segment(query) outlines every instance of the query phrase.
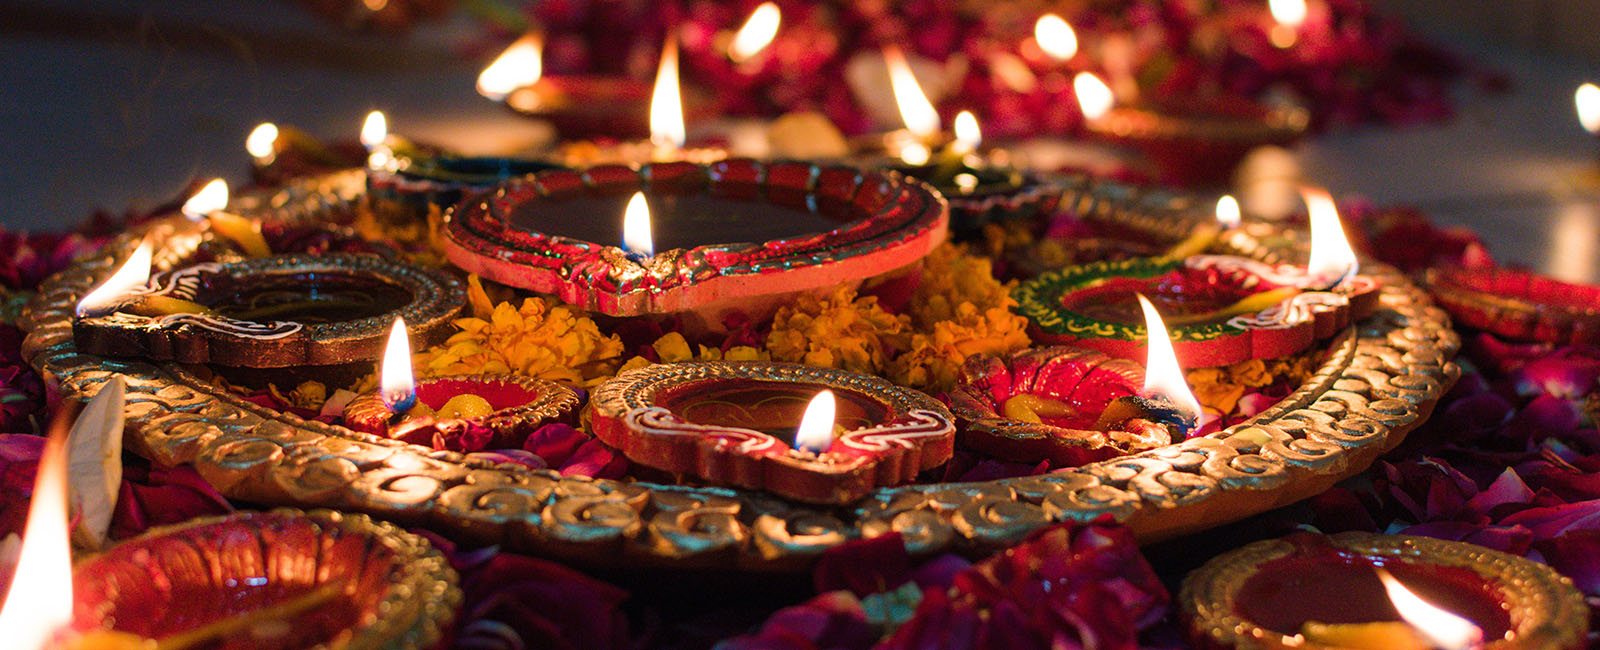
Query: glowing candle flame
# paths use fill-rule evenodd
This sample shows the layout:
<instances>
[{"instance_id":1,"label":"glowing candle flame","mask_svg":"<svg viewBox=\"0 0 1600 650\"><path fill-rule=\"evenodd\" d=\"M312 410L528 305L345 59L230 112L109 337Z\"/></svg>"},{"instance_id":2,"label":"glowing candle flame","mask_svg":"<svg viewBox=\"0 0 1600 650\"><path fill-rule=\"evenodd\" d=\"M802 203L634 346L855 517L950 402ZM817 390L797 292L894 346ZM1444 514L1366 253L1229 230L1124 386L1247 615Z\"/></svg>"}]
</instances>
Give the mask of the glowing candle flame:
<instances>
[{"instance_id":1,"label":"glowing candle flame","mask_svg":"<svg viewBox=\"0 0 1600 650\"><path fill-rule=\"evenodd\" d=\"M1223 195L1218 201L1215 209L1216 221L1225 228L1234 228L1239 226L1242 220L1241 208L1237 200L1231 195Z\"/></svg>"},{"instance_id":2,"label":"glowing candle flame","mask_svg":"<svg viewBox=\"0 0 1600 650\"><path fill-rule=\"evenodd\" d=\"M1053 59L1062 61L1072 58L1078 50L1078 40L1072 27L1057 14L1048 13L1041 16L1036 22L1034 30L1034 38L1040 49Z\"/></svg>"},{"instance_id":3,"label":"glowing candle flame","mask_svg":"<svg viewBox=\"0 0 1600 650\"><path fill-rule=\"evenodd\" d=\"M623 242L626 250L646 256L654 256L653 238L651 229L650 216L648 204L642 192L636 192L629 201L625 210L623 225Z\"/></svg>"},{"instance_id":4,"label":"glowing candle flame","mask_svg":"<svg viewBox=\"0 0 1600 650\"><path fill-rule=\"evenodd\" d=\"M1342 227L1335 202L1329 193L1322 189L1303 188L1301 192L1308 207L1311 233L1311 248L1307 271L1309 277L1317 281L1341 279L1358 271L1359 263Z\"/></svg>"},{"instance_id":5,"label":"glowing candle flame","mask_svg":"<svg viewBox=\"0 0 1600 650\"><path fill-rule=\"evenodd\" d=\"M189 219L197 221L201 220L211 213L219 211L225 208L229 199L229 190L225 180L218 178L209 182L199 191L188 199L181 208L181 212Z\"/></svg>"},{"instance_id":6,"label":"glowing candle flame","mask_svg":"<svg viewBox=\"0 0 1600 650\"><path fill-rule=\"evenodd\" d=\"M774 2L765 2L754 10L743 26L738 30L729 50L729 57L736 62L742 62L756 55L773 41L778 31L781 20L780 8Z\"/></svg>"},{"instance_id":7,"label":"glowing candle flame","mask_svg":"<svg viewBox=\"0 0 1600 650\"><path fill-rule=\"evenodd\" d=\"M35 481L17 564L0 613L0 638L5 639L7 647L29 650L46 648L72 621L73 595L69 535L66 430L53 430L47 439L37 466ZM115 388L121 380L114 380L102 389L96 400L117 398L122 393Z\"/></svg>"},{"instance_id":8,"label":"glowing candle flame","mask_svg":"<svg viewBox=\"0 0 1600 650\"><path fill-rule=\"evenodd\" d=\"M798 428L794 444L795 449L821 453L826 451L832 444L836 410L836 400L831 390L821 390L808 404Z\"/></svg>"},{"instance_id":9,"label":"glowing candle flame","mask_svg":"<svg viewBox=\"0 0 1600 650\"><path fill-rule=\"evenodd\" d=\"M1390 599L1402 618L1433 646L1445 650L1464 650L1477 646L1482 640L1482 630L1466 619L1436 606L1421 598L1407 588L1386 570L1380 567L1375 569Z\"/></svg>"},{"instance_id":10,"label":"glowing candle flame","mask_svg":"<svg viewBox=\"0 0 1600 650\"><path fill-rule=\"evenodd\" d=\"M679 83L678 60L678 49L675 36L669 35L664 45L652 96L650 111L650 126L651 140L657 147L675 151L686 143L686 129Z\"/></svg>"},{"instance_id":11,"label":"glowing candle flame","mask_svg":"<svg viewBox=\"0 0 1600 650\"><path fill-rule=\"evenodd\" d=\"M1580 85L1575 94L1575 103L1580 122L1585 129L1592 134L1600 135L1600 87L1592 83L1585 83Z\"/></svg>"},{"instance_id":12,"label":"glowing candle flame","mask_svg":"<svg viewBox=\"0 0 1600 650\"><path fill-rule=\"evenodd\" d=\"M1110 111L1114 103L1114 96L1109 86L1097 76L1088 72L1081 72L1074 77L1074 89L1082 114L1089 120L1098 120Z\"/></svg>"},{"instance_id":13,"label":"glowing candle flame","mask_svg":"<svg viewBox=\"0 0 1600 650\"><path fill-rule=\"evenodd\" d=\"M891 88L904 123L907 129L920 138L927 139L937 134L941 126L941 122L937 112L917 82L910 66L905 57L899 49L887 46L882 52L890 75Z\"/></svg>"},{"instance_id":14,"label":"glowing candle flame","mask_svg":"<svg viewBox=\"0 0 1600 650\"><path fill-rule=\"evenodd\" d=\"M248 153L255 159L262 164L270 163L276 154L276 141L279 135L279 129L272 122L265 122L254 128L246 138L245 146Z\"/></svg>"},{"instance_id":15,"label":"glowing candle flame","mask_svg":"<svg viewBox=\"0 0 1600 650\"><path fill-rule=\"evenodd\" d=\"M124 264L103 283L83 297L75 308L76 314L80 317L98 316L111 312L123 302L123 298L131 291L146 286L150 276L153 251L151 243L147 240L142 242Z\"/></svg>"},{"instance_id":16,"label":"glowing candle flame","mask_svg":"<svg viewBox=\"0 0 1600 650\"><path fill-rule=\"evenodd\" d=\"M1183 372L1178 363L1169 334L1159 314L1147 298L1141 294L1137 296L1144 314L1147 331L1147 358L1142 392L1146 397L1161 396L1167 398L1186 419L1197 422L1202 412L1202 408L1187 386Z\"/></svg>"},{"instance_id":17,"label":"glowing candle flame","mask_svg":"<svg viewBox=\"0 0 1600 650\"><path fill-rule=\"evenodd\" d=\"M371 150L384 145L388 132L386 117L381 111L374 110L368 114L363 123L360 133L360 141L364 147Z\"/></svg>"},{"instance_id":18,"label":"glowing candle flame","mask_svg":"<svg viewBox=\"0 0 1600 650\"><path fill-rule=\"evenodd\" d=\"M955 138L952 148L959 153L965 154L976 150L982 139L980 128L975 116L969 111L963 110L954 118L953 127Z\"/></svg>"},{"instance_id":19,"label":"glowing candle flame","mask_svg":"<svg viewBox=\"0 0 1600 650\"><path fill-rule=\"evenodd\" d=\"M476 88L479 94L493 101L498 101L517 89L537 82L542 77L542 44L538 35L531 33L521 37L500 54L493 62L480 73L476 83Z\"/></svg>"},{"instance_id":20,"label":"glowing candle flame","mask_svg":"<svg viewBox=\"0 0 1600 650\"><path fill-rule=\"evenodd\" d=\"M1274 20L1281 25L1291 28L1297 28L1307 19L1308 8L1305 0L1269 0L1269 10Z\"/></svg>"},{"instance_id":21,"label":"glowing candle flame","mask_svg":"<svg viewBox=\"0 0 1600 650\"><path fill-rule=\"evenodd\" d=\"M407 331L403 318L397 317L391 329L381 364L380 375L380 396L382 401L392 412L403 413L413 406L416 398L410 348Z\"/></svg>"}]
</instances>

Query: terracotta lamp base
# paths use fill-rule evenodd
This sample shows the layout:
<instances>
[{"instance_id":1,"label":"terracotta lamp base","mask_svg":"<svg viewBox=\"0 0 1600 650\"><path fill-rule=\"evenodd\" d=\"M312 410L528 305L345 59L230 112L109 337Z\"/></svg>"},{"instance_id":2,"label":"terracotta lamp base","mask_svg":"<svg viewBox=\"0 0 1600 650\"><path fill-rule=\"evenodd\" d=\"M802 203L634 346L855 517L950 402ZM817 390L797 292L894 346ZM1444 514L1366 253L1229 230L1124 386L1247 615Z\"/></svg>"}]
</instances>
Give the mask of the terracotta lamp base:
<instances>
[{"instance_id":1,"label":"terracotta lamp base","mask_svg":"<svg viewBox=\"0 0 1600 650\"><path fill-rule=\"evenodd\" d=\"M1471 269L1454 267L1428 269L1423 282L1433 296L1459 323L1516 340L1548 342L1563 345L1600 344L1600 287L1567 283L1521 270L1502 268Z\"/></svg>"},{"instance_id":2,"label":"terracotta lamp base","mask_svg":"<svg viewBox=\"0 0 1600 650\"><path fill-rule=\"evenodd\" d=\"M1086 123L1090 132L1105 139L1137 149L1156 167L1164 181L1185 185L1220 186L1227 184L1232 172L1251 150L1266 145L1287 146L1303 136L1309 125L1309 114L1306 110L1273 108L1242 98L1218 98L1195 103L1146 107L1116 107L1102 118Z\"/></svg>"}]
</instances>

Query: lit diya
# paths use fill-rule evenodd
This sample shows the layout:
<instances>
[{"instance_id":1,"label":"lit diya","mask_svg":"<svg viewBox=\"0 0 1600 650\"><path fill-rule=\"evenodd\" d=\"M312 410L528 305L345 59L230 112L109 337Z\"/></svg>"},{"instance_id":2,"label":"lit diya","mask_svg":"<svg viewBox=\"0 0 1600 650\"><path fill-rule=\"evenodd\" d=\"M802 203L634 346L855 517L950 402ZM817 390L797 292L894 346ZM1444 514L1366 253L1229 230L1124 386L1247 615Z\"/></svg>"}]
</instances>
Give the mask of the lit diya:
<instances>
[{"instance_id":1,"label":"lit diya","mask_svg":"<svg viewBox=\"0 0 1600 650\"><path fill-rule=\"evenodd\" d=\"M951 458L955 434L950 413L934 398L872 376L794 364L713 362L658 364L623 373L598 387L593 395L591 428L596 436L638 464L715 484L763 490L808 503L841 504L854 501L874 489L911 481L919 472L939 466Z\"/></svg>"},{"instance_id":2,"label":"lit diya","mask_svg":"<svg viewBox=\"0 0 1600 650\"><path fill-rule=\"evenodd\" d=\"M1225 185L1231 173L1251 150L1266 145L1288 146L1303 136L1309 125L1309 113L1303 109L1270 107L1242 97L1185 98L1184 103L1154 104L1139 106L1116 106L1110 88L1091 73L1085 72L1076 76L1074 86L1089 132L1113 142L1132 146L1142 153L1168 181L1182 184Z\"/></svg>"},{"instance_id":3,"label":"lit diya","mask_svg":"<svg viewBox=\"0 0 1600 650\"><path fill-rule=\"evenodd\" d=\"M456 266L500 283L554 295L581 308L616 316L694 312L713 327L730 311L760 318L793 293L822 289L888 272L916 262L945 239L947 214L943 199L925 185L893 173L793 162L766 163L740 159L707 164L657 163L641 167L603 166L571 171L551 171L509 181L467 203L447 218L444 229L446 255ZM631 211L636 228L630 233L624 227Z\"/></svg>"},{"instance_id":4,"label":"lit diya","mask_svg":"<svg viewBox=\"0 0 1600 650\"><path fill-rule=\"evenodd\" d=\"M414 436L428 430L441 431L441 421L462 420L485 428L491 436L481 441L481 448L516 448L542 425L559 422L573 424L581 399L577 391L557 382L515 375L460 375L433 377L415 380L412 370L410 348L403 319L396 319L382 358L379 390L361 395L350 402L343 411L344 425L359 431L387 437L399 437L426 445L432 440L411 440Z\"/></svg>"},{"instance_id":5,"label":"lit diya","mask_svg":"<svg viewBox=\"0 0 1600 650\"><path fill-rule=\"evenodd\" d=\"M957 388L949 395L951 410L961 425L960 444L1003 459L1031 463L1049 459L1053 467L1076 466L1163 446L1184 438L1195 428L1202 410L1185 385L1160 320L1147 300L1140 299L1151 331L1156 332L1146 365L1153 369L1147 380L1145 367L1131 361L1109 357L1097 351L1069 347L1029 348L1003 358L989 355L973 355L964 363Z\"/></svg>"},{"instance_id":6,"label":"lit diya","mask_svg":"<svg viewBox=\"0 0 1600 650\"><path fill-rule=\"evenodd\" d=\"M1423 283L1433 297L1458 323L1516 340L1549 342L1564 345L1600 344L1600 287L1568 283L1523 270L1499 267L1481 268L1437 267L1428 269L1423 278Z\"/></svg>"},{"instance_id":7,"label":"lit diya","mask_svg":"<svg viewBox=\"0 0 1600 650\"><path fill-rule=\"evenodd\" d=\"M343 364L375 357L392 318L400 314L413 324L417 338L431 346L450 335L452 318L463 308L465 297L458 281L452 276L368 255L342 254L292 255L256 258L238 262L199 264L167 271L150 278L151 242L145 240L116 272L78 302L72 328L78 349L94 354L186 363L209 363L228 367L273 368Z\"/></svg>"},{"instance_id":8,"label":"lit diya","mask_svg":"<svg viewBox=\"0 0 1600 650\"><path fill-rule=\"evenodd\" d=\"M1189 639L1198 647L1212 649L1328 648L1385 650L1486 648L1560 650L1583 648L1590 621L1584 599L1570 581L1543 564L1470 544L1420 537L1344 534L1329 537L1299 532L1286 538L1257 542L1214 558L1185 578L1176 602Z\"/></svg>"}]
</instances>

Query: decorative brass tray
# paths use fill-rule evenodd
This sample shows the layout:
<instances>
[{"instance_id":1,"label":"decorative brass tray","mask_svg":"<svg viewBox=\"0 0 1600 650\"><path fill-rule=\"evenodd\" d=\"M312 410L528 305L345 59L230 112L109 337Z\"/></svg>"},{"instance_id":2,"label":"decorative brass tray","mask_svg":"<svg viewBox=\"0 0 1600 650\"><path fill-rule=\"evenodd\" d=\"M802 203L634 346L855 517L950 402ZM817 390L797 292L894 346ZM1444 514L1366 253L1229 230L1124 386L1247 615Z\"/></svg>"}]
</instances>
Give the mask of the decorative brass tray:
<instances>
[{"instance_id":1,"label":"decorative brass tray","mask_svg":"<svg viewBox=\"0 0 1600 650\"><path fill-rule=\"evenodd\" d=\"M1147 543L1211 527L1312 496L1365 467L1422 421L1460 373L1452 360L1461 343L1444 313L1397 271L1382 267L1363 270L1384 283L1379 312L1333 339L1321 369L1297 391L1249 421L1203 438L1052 474L977 483L913 485L878 490L855 505L833 508L799 505L759 492L578 478L470 461L457 453L432 451L260 408L214 387L180 365L106 359L81 353L73 345L71 317L74 302L110 271L114 252L124 256L138 241L132 233L46 282L24 316L26 358L72 394L91 395L115 372L127 377L128 449L162 464L189 463L228 497L256 503L347 509L579 563L790 570L805 567L819 552L854 537L899 530L915 553L954 550L977 554L1008 544L1052 521L1113 516ZM1090 220L1109 220L1157 238L1177 239L1210 214L1184 196L1080 180L1065 184L1062 205ZM241 198L232 208L257 219L325 220L351 210L363 191L363 174L353 171L299 182L275 193ZM1304 234L1254 222L1222 239L1233 252L1270 262L1303 258ZM194 250L196 235L175 219L156 223L150 231L173 240L156 258L157 268L171 268Z\"/></svg>"}]
</instances>

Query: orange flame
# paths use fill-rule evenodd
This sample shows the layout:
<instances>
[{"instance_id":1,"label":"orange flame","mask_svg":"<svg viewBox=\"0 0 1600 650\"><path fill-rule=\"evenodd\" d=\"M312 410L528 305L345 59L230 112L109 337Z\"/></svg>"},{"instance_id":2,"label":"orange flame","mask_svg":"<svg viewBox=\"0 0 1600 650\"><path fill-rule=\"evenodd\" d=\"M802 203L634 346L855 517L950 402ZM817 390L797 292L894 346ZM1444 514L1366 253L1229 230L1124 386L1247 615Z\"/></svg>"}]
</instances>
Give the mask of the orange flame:
<instances>
[{"instance_id":1,"label":"orange flame","mask_svg":"<svg viewBox=\"0 0 1600 650\"><path fill-rule=\"evenodd\" d=\"M380 111L374 110L367 115L360 132L360 141L364 147L370 150L383 145L388 135L388 130L386 116Z\"/></svg>"},{"instance_id":2,"label":"orange flame","mask_svg":"<svg viewBox=\"0 0 1600 650\"><path fill-rule=\"evenodd\" d=\"M153 252L152 245L148 239L140 244L126 262L103 283L83 297L75 308L76 315L80 317L96 316L111 312L122 303L124 297L132 290L143 287L149 282Z\"/></svg>"},{"instance_id":3,"label":"orange flame","mask_svg":"<svg viewBox=\"0 0 1600 650\"><path fill-rule=\"evenodd\" d=\"M1426 601L1407 588L1385 569L1377 566L1376 570L1390 599L1402 618L1433 646L1445 650L1465 650L1477 646L1482 640L1482 630L1465 618L1440 608Z\"/></svg>"},{"instance_id":4,"label":"orange flame","mask_svg":"<svg viewBox=\"0 0 1600 650\"><path fill-rule=\"evenodd\" d=\"M1217 202L1215 213L1217 222L1225 228L1234 228L1239 226L1242 220L1242 213L1238 201L1231 195L1224 194Z\"/></svg>"},{"instance_id":5,"label":"orange flame","mask_svg":"<svg viewBox=\"0 0 1600 650\"><path fill-rule=\"evenodd\" d=\"M1110 87L1097 76L1089 72L1081 72L1074 77L1074 91L1083 115L1089 120L1098 120L1110 111L1114 104L1114 97Z\"/></svg>"},{"instance_id":6,"label":"orange flame","mask_svg":"<svg viewBox=\"0 0 1600 650\"><path fill-rule=\"evenodd\" d=\"M1302 188L1301 193L1308 207L1311 235L1311 249L1307 267L1308 276L1317 281L1338 279L1356 273L1359 269L1359 263L1342 227L1335 202L1327 191L1313 188Z\"/></svg>"},{"instance_id":7,"label":"orange flame","mask_svg":"<svg viewBox=\"0 0 1600 650\"><path fill-rule=\"evenodd\" d=\"M245 146L248 153L260 164L268 164L275 158L276 150L276 142L279 135L279 129L272 122L265 122L254 128L246 138Z\"/></svg>"},{"instance_id":8,"label":"orange flame","mask_svg":"<svg viewBox=\"0 0 1600 650\"><path fill-rule=\"evenodd\" d=\"M914 74L906 58L897 47L885 47L882 52L889 72L892 92L906 129L925 141L937 134L942 126L937 112L917 82Z\"/></svg>"},{"instance_id":9,"label":"orange flame","mask_svg":"<svg viewBox=\"0 0 1600 650\"><path fill-rule=\"evenodd\" d=\"M736 34L729 48L729 57L736 62L744 62L757 54L771 43L778 32L781 20L780 8L774 2L764 2L756 8Z\"/></svg>"},{"instance_id":10,"label":"orange flame","mask_svg":"<svg viewBox=\"0 0 1600 650\"><path fill-rule=\"evenodd\" d=\"M498 101L517 89L534 84L542 77L542 42L536 33L528 33L514 42L480 73L476 83L476 88L479 94L493 101Z\"/></svg>"},{"instance_id":11,"label":"orange flame","mask_svg":"<svg viewBox=\"0 0 1600 650\"><path fill-rule=\"evenodd\" d=\"M955 139L952 145L953 150L963 154L975 151L982 140L981 130L975 116L969 111L963 110L954 118L953 127Z\"/></svg>"},{"instance_id":12,"label":"orange flame","mask_svg":"<svg viewBox=\"0 0 1600 650\"><path fill-rule=\"evenodd\" d=\"M1269 0L1269 10L1274 20L1281 25L1291 28L1298 28L1306 20L1308 13L1308 8L1305 0Z\"/></svg>"},{"instance_id":13,"label":"orange flame","mask_svg":"<svg viewBox=\"0 0 1600 650\"><path fill-rule=\"evenodd\" d=\"M218 178L209 182L199 191L188 199L181 208L181 212L189 219L198 221L203 219L211 213L223 210L227 205L229 198L229 189L225 180Z\"/></svg>"},{"instance_id":14,"label":"orange flame","mask_svg":"<svg viewBox=\"0 0 1600 650\"><path fill-rule=\"evenodd\" d=\"M1147 298L1141 294L1137 296L1145 317L1147 332L1147 356L1143 394L1147 396L1161 396L1167 398L1187 418L1197 422L1202 412L1202 408L1186 384L1185 377L1176 357L1170 336L1159 314Z\"/></svg>"},{"instance_id":15,"label":"orange flame","mask_svg":"<svg viewBox=\"0 0 1600 650\"><path fill-rule=\"evenodd\" d=\"M1575 91L1575 103L1580 123L1591 134L1600 135L1600 87L1592 83L1584 83Z\"/></svg>"},{"instance_id":16,"label":"orange flame","mask_svg":"<svg viewBox=\"0 0 1600 650\"><path fill-rule=\"evenodd\" d=\"M380 395L382 400L392 411L399 412L409 409L415 398L415 389L410 348L406 326L402 318L397 317L391 329L381 364L380 377Z\"/></svg>"},{"instance_id":17,"label":"orange flame","mask_svg":"<svg viewBox=\"0 0 1600 650\"><path fill-rule=\"evenodd\" d=\"M796 449L820 453L827 450L832 443L836 415L836 401L833 392L825 389L816 394L807 406L798 429L794 444Z\"/></svg>"},{"instance_id":18,"label":"orange flame","mask_svg":"<svg viewBox=\"0 0 1600 650\"><path fill-rule=\"evenodd\" d=\"M624 248L629 251L647 256L654 256L653 238L648 204L642 192L636 192L630 199L625 209L623 225L623 238Z\"/></svg>"},{"instance_id":19,"label":"orange flame","mask_svg":"<svg viewBox=\"0 0 1600 650\"><path fill-rule=\"evenodd\" d=\"M1053 13L1048 13L1041 16L1036 22L1034 32L1035 41L1046 54L1057 61L1063 61L1071 58L1077 53L1079 45L1075 32L1065 20Z\"/></svg>"},{"instance_id":20,"label":"orange flame","mask_svg":"<svg viewBox=\"0 0 1600 650\"><path fill-rule=\"evenodd\" d=\"M678 69L678 49L675 35L669 35L665 42L653 91L650 109L650 126L651 140L657 147L674 151L684 146L687 140Z\"/></svg>"}]
</instances>

